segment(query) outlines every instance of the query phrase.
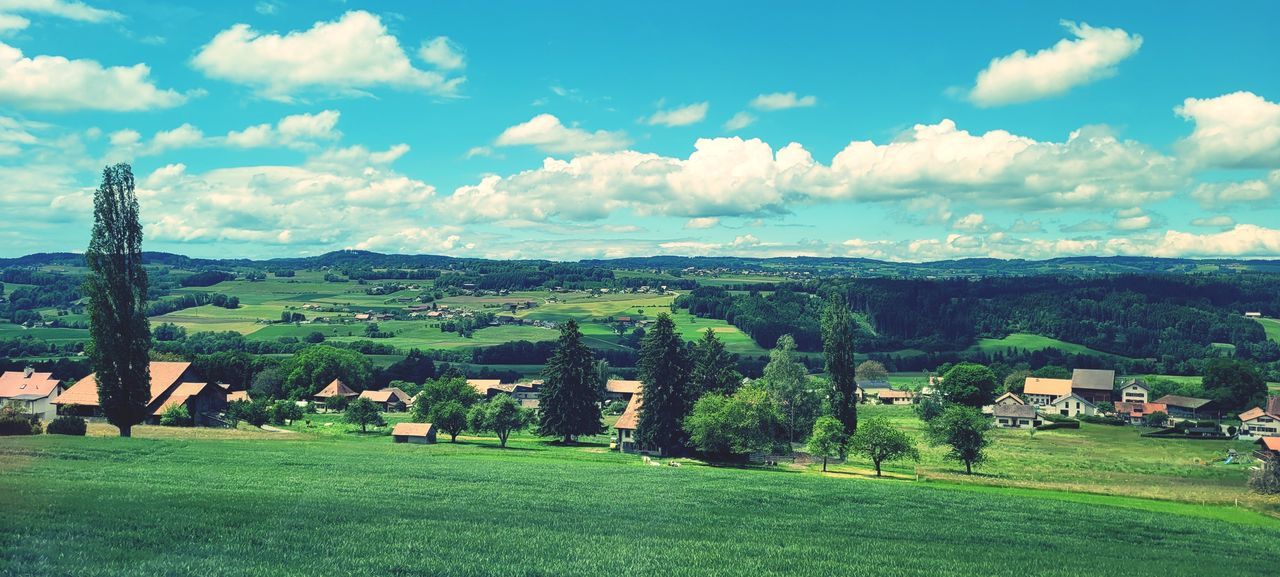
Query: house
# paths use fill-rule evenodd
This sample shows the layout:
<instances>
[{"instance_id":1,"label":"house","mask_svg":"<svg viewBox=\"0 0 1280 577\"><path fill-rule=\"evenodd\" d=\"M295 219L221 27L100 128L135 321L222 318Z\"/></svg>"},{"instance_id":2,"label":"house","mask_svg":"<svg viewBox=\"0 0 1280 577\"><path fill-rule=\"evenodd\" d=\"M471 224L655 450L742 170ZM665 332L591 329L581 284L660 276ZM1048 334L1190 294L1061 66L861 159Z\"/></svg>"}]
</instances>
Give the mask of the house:
<instances>
[{"instance_id":1,"label":"house","mask_svg":"<svg viewBox=\"0 0 1280 577\"><path fill-rule=\"evenodd\" d=\"M410 399L409 395L398 388L393 387L383 389L374 391L365 390L359 394L359 398L369 399L376 404L380 405L380 408L385 411L402 411L408 406Z\"/></svg>"},{"instance_id":2,"label":"house","mask_svg":"<svg viewBox=\"0 0 1280 577\"><path fill-rule=\"evenodd\" d=\"M1022 404L1005 404L993 406L993 416L996 426L1004 428L1016 428L1021 429L1039 427L1043 422L1034 406Z\"/></svg>"},{"instance_id":3,"label":"house","mask_svg":"<svg viewBox=\"0 0 1280 577\"><path fill-rule=\"evenodd\" d=\"M1140 380L1134 380L1129 383L1121 387L1119 402L1132 403L1146 403L1150 400L1149 397L1151 391L1149 387Z\"/></svg>"},{"instance_id":4,"label":"house","mask_svg":"<svg viewBox=\"0 0 1280 577\"><path fill-rule=\"evenodd\" d=\"M1115 415L1129 423L1129 424L1138 425L1145 423L1147 417L1152 414L1158 412L1162 412L1168 415L1168 407L1163 404L1146 402L1148 403L1121 402L1115 404Z\"/></svg>"},{"instance_id":5,"label":"house","mask_svg":"<svg viewBox=\"0 0 1280 577\"><path fill-rule=\"evenodd\" d=\"M1269 413L1261 407L1255 407L1238 415L1241 422L1238 434L1242 437L1271 437L1280 436L1280 415Z\"/></svg>"},{"instance_id":6,"label":"house","mask_svg":"<svg viewBox=\"0 0 1280 577\"><path fill-rule=\"evenodd\" d=\"M1111 402L1115 385L1115 372L1111 370L1085 369L1074 369L1071 380L1072 385L1071 391L1091 403L1106 402Z\"/></svg>"},{"instance_id":7,"label":"house","mask_svg":"<svg viewBox=\"0 0 1280 577\"><path fill-rule=\"evenodd\" d=\"M855 391L856 397L859 402L866 402L867 397L878 397L882 391L892 390L890 383L885 380L866 380L856 382L855 387Z\"/></svg>"},{"instance_id":8,"label":"house","mask_svg":"<svg viewBox=\"0 0 1280 577\"><path fill-rule=\"evenodd\" d=\"M157 421L166 411L175 406L185 406L196 425L215 426L223 423L216 416L225 411L227 404L227 393L225 389L214 384L189 382L183 382L174 387L165 395L158 399L150 416Z\"/></svg>"},{"instance_id":9,"label":"house","mask_svg":"<svg viewBox=\"0 0 1280 577\"><path fill-rule=\"evenodd\" d=\"M179 384L196 381L189 362L150 362L149 367L149 387L150 397L147 406L152 409L149 413L153 416L147 422L158 422L158 415L155 411L159 404L170 397L172 392ZM103 413L99 401L96 374L91 374L77 382L57 396L53 402L58 408L58 413L91 417L101 417ZM212 388L222 390L215 384Z\"/></svg>"},{"instance_id":10,"label":"house","mask_svg":"<svg viewBox=\"0 0 1280 577\"><path fill-rule=\"evenodd\" d=\"M359 313L354 315L354 319L358 321L368 321L373 319L373 315L368 313Z\"/></svg>"},{"instance_id":11,"label":"house","mask_svg":"<svg viewBox=\"0 0 1280 577\"><path fill-rule=\"evenodd\" d=\"M1039 407L1047 406L1058 398L1072 394L1072 381L1067 379L1055 379L1049 378L1027 377L1024 383L1023 396L1028 404Z\"/></svg>"},{"instance_id":12,"label":"house","mask_svg":"<svg viewBox=\"0 0 1280 577\"><path fill-rule=\"evenodd\" d=\"M1207 418L1213 416L1216 410L1216 405L1211 400L1175 395L1167 395L1154 402L1168 406L1166 412L1171 418L1182 419L1190 419Z\"/></svg>"},{"instance_id":13,"label":"house","mask_svg":"<svg viewBox=\"0 0 1280 577\"><path fill-rule=\"evenodd\" d=\"M356 392L351 389L339 379L335 379L312 397L317 402L323 403L332 397L345 397L349 398L359 396Z\"/></svg>"},{"instance_id":14,"label":"house","mask_svg":"<svg viewBox=\"0 0 1280 577\"><path fill-rule=\"evenodd\" d=\"M996 405L1025 405L1026 403L1022 398L1011 392L1007 392L996 398L993 404Z\"/></svg>"},{"instance_id":15,"label":"house","mask_svg":"<svg viewBox=\"0 0 1280 577\"><path fill-rule=\"evenodd\" d=\"M641 394L638 390L630 399L626 408L613 427L618 431L617 447L622 453L635 453L641 451L637 434L637 430L640 414Z\"/></svg>"},{"instance_id":16,"label":"house","mask_svg":"<svg viewBox=\"0 0 1280 577\"><path fill-rule=\"evenodd\" d=\"M402 422L396 424L392 431L392 436L395 443L432 444L436 443L437 437L437 432L435 427L429 423L414 423Z\"/></svg>"},{"instance_id":17,"label":"house","mask_svg":"<svg viewBox=\"0 0 1280 577\"><path fill-rule=\"evenodd\" d=\"M537 409L540 405L540 395L543 381L539 380L511 384L511 389L508 393L520 403L523 408L530 409Z\"/></svg>"},{"instance_id":18,"label":"house","mask_svg":"<svg viewBox=\"0 0 1280 577\"><path fill-rule=\"evenodd\" d=\"M253 402L248 392L249 391L229 391L227 394L227 403L240 401L249 402Z\"/></svg>"},{"instance_id":19,"label":"house","mask_svg":"<svg viewBox=\"0 0 1280 577\"><path fill-rule=\"evenodd\" d=\"M25 413L39 417L43 421L51 421L56 415L56 406L53 402L63 391L60 380L52 379L51 373L37 373L30 366L21 371L7 371L0 375L0 404L19 403Z\"/></svg>"},{"instance_id":20,"label":"house","mask_svg":"<svg viewBox=\"0 0 1280 577\"><path fill-rule=\"evenodd\" d=\"M1259 319L1263 317L1262 312L1249 311L1244 313L1245 318Z\"/></svg>"},{"instance_id":21,"label":"house","mask_svg":"<svg viewBox=\"0 0 1280 577\"><path fill-rule=\"evenodd\" d=\"M502 384L500 379L467 379L466 382L481 396L488 399L499 393L511 393L513 387L509 385L505 386Z\"/></svg>"},{"instance_id":22,"label":"house","mask_svg":"<svg viewBox=\"0 0 1280 577\"><path fill-rule=\"evenodd\" d=\"M641 381L635 380L627 380L611 379L606 382L605 393L606 400L615 400L628 401L641 390L642 386Z\"/></svg>"},{"instance_id":23,"label":"house","mask_svg":"<svg viewBox=\"0 0 1280 577\"><path fill-rule=\"evenodd\" d=\"M1046 412L1054 412L1066 417L1074 418L1080 415L1097 415L1098 411L1096 405L1074 392L1067 396L1056 399L1046 407L1042 408Z\"/></svg>"},{"instance_id":24,"label":"house","mask_svg":"<svg viewBox=\"0 0 1280 577\"><path fill-rule=\"evenodd\" d=\"M914 403L915 395L912 391L889 390L883 390L878 393L878 398L882 404L897 405L908 405Z\"/></svg>"},{"instance_id":25,"label":"house","mask_svg":"<svg viewBox=\"0 0 1280 577\"><path fill-rule=\"evenodd\" d=\"M1280 461L1280 437L1263 437L1258 440L1259 445L1261 446L1258 452L1259 456L1268 458L1274 462Z\"/></svg>"},{"instance_id":26,"label":"house","mask_svg":"<svg viewBox=\"0 0 1280 577\"><path fill-rule=\"evenodd\" d=\"M1273 414L1280 415L1280 396L1273 396L1269 397L1265 408L1266 412Z\"/></svg>"}]
</instances>

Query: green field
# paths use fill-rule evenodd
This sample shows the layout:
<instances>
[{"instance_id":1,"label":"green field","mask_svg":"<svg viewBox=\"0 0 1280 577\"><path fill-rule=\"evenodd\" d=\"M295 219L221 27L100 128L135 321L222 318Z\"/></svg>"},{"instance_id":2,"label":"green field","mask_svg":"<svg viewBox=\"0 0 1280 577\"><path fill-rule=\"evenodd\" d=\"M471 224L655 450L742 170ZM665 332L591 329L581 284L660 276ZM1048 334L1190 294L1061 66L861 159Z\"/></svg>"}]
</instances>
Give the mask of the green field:
<instances>
[{"instance_id":1,"label":"green field","mask_svg":"<svg viewBox=\"0 0 1280 577\"><path fill-rule=\"evenodd\" d=\"M1049 349L1058 349L1070 354L1084 354L1100 356L1115 356L1108 353L1097 351L1085 346L1039 335L1023 333L1015 333L999 339L985 338L979 339L978 343L969 348L967 352L981 352L990 354L999 351L1006 351L1010 349L1019 349L1031 351Z\"/></svg>"},{"instance_id":2,"label":"green field","mask_svg":"<svg viewBox=\"0 0 1280 577\"><path fill-rule=\"evenodd\" d=\"M1262 319L1256 319L1263 327L1266 335L1269 339L1276 342L1280 342L1280 320L1264 318Z\"/></svg>"},{"instance_id":3,"label":"green field","mask_svg":"<svg viewBox=\"0 0 1280 577\"><path fill-rule=\"evenodd\" d=\"M84 342L89 341L89 331L85 329L39 327L28 328L18 325L7 323L0 323L0 339L20 338L26 336L55 343Z\"/></svg>"},{"instance_id":4,"label":"green field","mask_svg":"<svg viewBox=\"0 0 1280 577\"><path fill-rule=\"evenodd\" d=\"M649 466L596 444L564 448L519 435L505 451L491 438L464 438L464 444L395 445L384 434L354 435L323 415L297 433L137 428L135 439L44 437L0 438L0 575L203 575L503 575L518 576L679 575L873 575L972 576L1078 575L1131 576L1270 575L1280 557L1279 523L1228 508L1186 506L1112 497L822 475L811 469Z\"/></svg>"}]
</instances>

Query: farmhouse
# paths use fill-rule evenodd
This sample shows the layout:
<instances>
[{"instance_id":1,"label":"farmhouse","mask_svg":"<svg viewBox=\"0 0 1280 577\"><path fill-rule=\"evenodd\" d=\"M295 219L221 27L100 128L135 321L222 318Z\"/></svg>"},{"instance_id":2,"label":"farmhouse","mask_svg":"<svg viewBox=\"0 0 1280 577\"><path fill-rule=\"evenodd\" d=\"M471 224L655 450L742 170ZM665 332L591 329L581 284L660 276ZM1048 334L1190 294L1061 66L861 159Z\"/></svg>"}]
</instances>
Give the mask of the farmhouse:
<instances>
[{"instance_id":1,"label":"farmhouse","mask_svg":"<svg viewBox=\"0 0 1280 577\"><path fill-rule=\"evenodd\" d=\"M1017 395L1011 392L1007 392L996 398L993 404L996 405L1025 405L1026 403Z\"/></svg>"},{"instance_id":2,"label":"farmhouse","mask_svg":"<svg viewBox=\"0 0 1280 577\"><path fill-rule=\"evenodd\" d=\"M1071 380L1071 391L1092 403L1105 402L1111 402L1115 385L1115 372L1111 370L1085 369L1074 369Z\"/></svg>"},{"instance_id":3,"label":"farmhouse","mask_svg":"<svg viewBox=\"0 0 1280 577\"><path fill-rule=\"evenodd\" d=\"M630 399L625 410L613 427L618 431L617 447L622 453L635 453L640 451L639 440L636 434L640 415L641 394L638 390Z\"/></svg>"},{"instance_id":4,"label":"farmhouse","mask_svg":"<svg viewBox=\"0 0 1280 577\"><path fill-rule=\"evenodd\" d=\"M0 375L0 404L17 403L21 405L26 413L37 416L44 421L52 420L56 415L56 407L53 401L63 390L60 381L51 378L51 373L36 373L30 366L21 371L7 371Z\"/></svg>"},{"instance_id":5,"label":"farmhouse","mask_svg":"<svg viewBox=\"0 0 1280 577\"><path fill-rule=\"evenodd\" d=\"M1131 424L1141 424L1145 422L1146 417L1156 412L1162 412L1168 415L1168 406L1156 403L1131 403L1121 402L1115 404L1115 413L1117 417L1122 419Z\"/></svg>"},{"instance_id":6,"label":"farmhouse","mask_svg":"<svg viewBox=\"0 0 1280 577\"><path fill-rule=\"evenodd\" d=\"M606 382L605 393L606 399L613 400L630 401L632 397L640 391L642 387L641 381L635 380L625 380L611 379Z\"/></svg>"},{"instance_id":7,"label":"farmhouse","mask_svg":"<svg viewBox=\"0 0 1280 577\"><path fill-rule=\"evenodd\" d=\"M481 396L486 398L490 398L499 393L510 393L514 390L514 385L503 385L499 379L466 379L467 383Z\"/></svg>"},{"instance_id":8,"label":"farmhouse","mask_svg":"<svg viewBox=\"0 0 1280 577\"><path fill-rule=\"evenodd\" d=\"M368 399L377 404L385 411L403 411L410 401L410 397L404 392L398 388L394 387L387 388L375 391L362 391L358 397Z\"/></svg>"},{"instance_id":9,"label":"farmhouse","mask_svg":"<svg viewBox=\"0 0 1280 577\"><path fill-rule=\"evenodd\" d=\"M1260 456L1264 456L1273 459L1280 459L1280 437L1264 437L1257 440L1261 448L1259 452Z\"/></svg>"},{"instance_id":10,"label":"farmhouse","mask_svg":"<svg viewBox=\"0 0 1280 577\"><path fill-rule=\"evenodd\" d=\"M334 379L331 383L313 396L314 400L322 403L333 397L345 397L349 398L359 396L356 392L351 389L339 379Z\"/></svg>"},{"instance_id":11,"label":"farmhouse","mask_svg":"<svg viewBox=\"0 0 1280 577\"><path fill-rule=\"evenodd\" d=\"M1255 407L1238 415L1241 422L1239 433L1241 437L1269 437L1280 436L1280 416L1270 413L1259 407Z\"/></svg>"},{"instance_id":12,"label":"farmhouse","mask_svg":"<svg viewBox=\"0 0 1280 577\"><path fill-rule=\"evenodd\" d=\"M157 419L172 407L181 405L186 407L196 425L214 426L221 425L221 420L215 417L226 410L227 400L227 394L225 390L215 384L184 382L172 388L167 395L160 398L152 413L152 417Z\"/></svg>"},{"instance_id":13,"label":"farmhouse","mask_svg":"<svg viewBox=\"0 0 1280 577\"><path fill-rule=\"evenodd\" d=\"M884 391L891 391L892 388L889 382L885 380L865 380L856 382L855 389L856 396L859 402L866 402L866 397L878 397Z\"/></svg>"},{"instance_id":14,"label":"farmhouse","mask_svg":"<svg viewBox=\"0 0 1280 577\"><path fill-rule=\"evenodd\" d=\"M1065 379L1027 377L1024 383L1023 394L1028 404L1039 407L1047 406L1055 400L1068 395L1072 394L1072 381Z\"/></svg>"},{"instance_id":15,"label":"farmhouse","mask_svg":"<svg viewBox=\"0 0 1280 577\"><path fill-rule=\"evenodd\" d=\"M914 393L910 391L890 390L879 391L878 397L881 403L892 405L908 405L913 403L915 397Z\"/></svg>"},{"instance_id":16,"label":"farmhouse","mask_svg":"<svg viewBox=\"0 0 1280 577\"><path fill-rule=\"evenodd\" d=\"M1135 380L1121 387L1119 402L1134 403L1145 403L1149 401L1150 389L1146 384L1139 380Z\"/></svg>"},{"instance_id":17,"label":"farmhouse","mask_svg":"<svg viewBox=\"0 0 1280 577\"><path fill-rule=\"evenodd\" d=\"M149 422L157 422L159 415L158 409L161 404L171 398L179 384L195 381L190 362L151 362L149 366L150 382L150 399L147 406L151 409ZM94 417L103 416L99 400L96 374L91 374L73 385L57 396L53 402L59 407L58 413ZM221 394L221 402L225 405L225 393L220 387L211 386ZM193 390L184 389L184 394L188 397L193 395ZM196 397L206 394L201 389L194 392ZM204 403L197 403L203 408ZM198 416L192 412L193 418Z\"/></svg>"},{"instance_id":18,"label":"farmhouse","mask_svg":"<svg viewBox=\"0 0 1280 577\"><path fill-rule=\"evenodd\" d=\"M993 416L996 426L1004 428L1033 428L1041 425L1042 421L1034 406L1019 404L994 405Z\"/></svg>"},{"instance_id":19,"label":"farmhouse","mask_svg":"<svg viewBox=\"0 0 1280 577\"><path fill-rule=\"evenodd\" d=\"M1171 418L1184 419L1195 419L1212 416L1217 407L1211 400L1175 395L1167 395L1155 401L1167 406L1166 412Z\"/></svg>"},{"instance_id":20,"label":"farmhouse","mask_svg":"<svg viewBox=\"0 0 1280 577\"><path fill-rule=\"evenodd\" d=\"M1044 409L1047 412L1055 412L1066 417L1074 418L1080 415L1095 415L1099 412L1094 404L1077 394L1073 393L1057 399Z\"/></svg>"},{"instance_id":21,"label":"farmhouse","mask_svg":"<svg viewBox=\"0 0 1280 577\"><path fill-rule=\"evenodd\" d=\"M392 436L395 443L434 444L437 439L437 432L434 426L429 423L414 423L402 422L396 424L392 431Z\"/></svg>"}]
</instances>

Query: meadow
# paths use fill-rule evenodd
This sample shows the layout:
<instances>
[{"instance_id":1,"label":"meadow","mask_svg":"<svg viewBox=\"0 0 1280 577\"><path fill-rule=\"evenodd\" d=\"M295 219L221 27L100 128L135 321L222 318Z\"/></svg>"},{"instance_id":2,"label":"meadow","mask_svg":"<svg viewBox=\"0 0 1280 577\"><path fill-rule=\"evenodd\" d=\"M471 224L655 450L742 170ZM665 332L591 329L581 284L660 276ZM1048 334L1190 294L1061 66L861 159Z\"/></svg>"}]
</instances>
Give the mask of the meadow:
<instances>
[{"instance_id":1,"label":"meadow","mask_svg":"<svg viewBox=\"0 0 1280 577\"><path fill-rule=\"evenodd\" d=\"M1017 349L1031 351L1050 349L1057 349L1069 354L1083 354L1099 356L1116 356L1092 349L1083 345L1068 342L1041 335L1022 333L1014 333L1000 339L982 338L968 350L972 352L981 352L989 354L997 352L1005 352L1011 349Z\"/></svg>"},{"instance_id":2,"label":"meadow","mask_svg":"<svg viewBox=\"0 0 1280 577\"><path fill-rule=\"evenodd\" d=\"M490 438L465 437L460 444L402 445L379 433L362 435L320 423L289 433L138 428L134 439L46 436L0 440L0 574L101 576L432 575L480 576L719 575L1138 576L1269 575L1280 558L1279 523L1254 515L1216 516L1183 506L1150 506L1143 500L819 474L810 469L711 467L688 462L682 467L647 467L637 457L610 452L599 442L564 448L518 435L504 451Z\"/></svg>"}]
</instances>

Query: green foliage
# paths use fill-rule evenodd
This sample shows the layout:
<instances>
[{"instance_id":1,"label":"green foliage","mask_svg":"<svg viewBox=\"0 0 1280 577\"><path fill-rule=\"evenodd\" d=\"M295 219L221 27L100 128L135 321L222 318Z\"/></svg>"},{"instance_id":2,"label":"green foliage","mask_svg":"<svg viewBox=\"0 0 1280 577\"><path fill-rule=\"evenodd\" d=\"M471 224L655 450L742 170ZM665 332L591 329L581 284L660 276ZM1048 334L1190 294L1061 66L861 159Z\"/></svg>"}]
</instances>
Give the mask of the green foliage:
<instances>
[{"instance_id":1,"label":"green foliage","mask_svg":"<svg viewBox=\"0 0 1280 577\"><path fill-rule=\"evenodd\" d=\"M961 363L950 369L944 376L941 383L937 384L937 392L946 402L973 407L979 407L991 404L993 400L997 381L993 372L987 367L971 363Z\"/></svg>"},{"instance_id":2,"label":"green foliage","mask_svg":"<svg viewBox=\"0 0 1280 577\"><path fill-rule=\"evenodd\" d=\"M770 361L765 367L760 380L773 397L783 415L787 441L792 442L806 435L821 411L821 400L812 389L807 370L797 359L795 341L788 335L784 335L777 340L777 346L770 352Z\"/></svg>"},{"instance_id":3,"label":"green foliage","mask_svg":"<svg viewBox=\"0 0 1280 577\"><path fill-rule=\"evenodd\" d=\"M362 432L367 432L367 426L383 426L386 424L382 417L381 413L377 404L366 398L358 398L350 402L344 412L343 421L347 423L360 426Z\"/></svg>"},{"instance_id":4,"label":"green foliage","mask_svg":"<svg viewBox=\"0 0 1280 577\"><path fill-rule=\"evenodd\" d=\"M461 405L465 410L479 402L480 397L476 390L461 377L442 377L437 379L428 380L422 387L417 396L411 411L412 416L415 422L430 422L435 423L438 418L434 410L451 402L455 402Z\"/></svg>"},{"instance_id":5,"label":"green foliage","mask_svg":"<svg viewBox=\"0 0 1280 577\"><path fill-rule=\"evenodd\" d=\"M691 445L705 454L716 457L764 452L772 448L780 423L780 415L771 397L766 390L753 383L743 387L731 395L713 392L705 395L695 403L689 416L684 419L684 429L688 433Z\"/></svg>"},{"instance_id":6,"label":"green foliage","mask_svg":"<svg viewBox=\"0 0 1280 577\"><path fill-rule=\"evenodd\" d=\"M227 418L234 422L242 421L259 428L271 419L269 403L265 398L257 398L252 401L241 400L229 402L225 413Z\"/></svg>"},{"instance_id":7,"label":"green foliage","mask_svg":"<svg viewBox=\"0 0 1280 577\"><path fill-rule=\"evenodd\" d=\"M1003 380L1003 392L1012 393L1016 395L1022 395L1026 379L1033 374L1027 370L1016 370L1007 375Z\"/></svg>"},{"instance_id":8,"label":"green foliage","mask_svg":"<svg viewBox=\"0 0 1280 577\"><path fill-rule=\"evenodd\" d=\"M927 423L932 421L943 413L946 407L939 395L935 394L921 396L919 402L913 406L913 410L920 419Z\"/></svg>"},{"instance_id":9,"label":"green foliage","mask_svg":"<svg viewBox=\"0 0 1280 577\"><path fill-rule=\"evenodd\" d=\"M849 442L849 437L845 431L845 425L834 417L824 416L816 420L813 429L806 446L807 453L823 458L823 471L827 472L828 459L843 457ZM861 434L861 429L854 436Z\"/></svg>"},{"instance_id":10,"label":"green foliage","mask_svg":"<svg viewBox=\"0 0 1280 577\"><path fill-rule=\"evenodd\" d=\"M160 418L160 424L163 426L188 427L193 425L193 419L186 405L182 404L176 404L168 407L162 414Z\"/></svg>"},{"instance_id":11,"label":"green foliage","mask_svg":"<svg viewBox=\"0 0 1280 577\"><path fill-rule=\"evenodd\" d=\"M1248 483L1249 488L1254 492L1267 495L1273 495L1280 494L1280 457L1270 456L1261 460L1258 466L1252 470Z\"/></svg>"},{"instance_id":12,"label":"green foliage","mask_svg":"<svg viewBox=\"0 0 1280 577\"><path fill-rule=\"evenodd\" d=\"M270 422L275 425L288 425L297 420L303 418L303 409L295 401L287 400L279 400L270 405L269 416L270 414Z\"/></svg>"},{"instance_id":13,"label":"green foliage","mask_svg":"<svg viewBox=\"0 0 1280 577\"><path fill-rule=\"evenodd\" d=\"M833 415L843 426L845 434L851 434L856 431L858 422L857 407L857 379L885 378L887 374L883 365L869 361L857 366L854 352L856 328L852 313L843 299L828 302L821 320L821 328L826 370L829 376L830 390L827 395Z\"/></svg>"},{"instance_id":14,"label":"green foliage","mask_svg":"<svg viewBox=\"0 0 1280 577\"><path fill-rule=\"evenodd\" d=\"M373 382L373 366L366 356L356 351L324 345L315 345L302 350L286 361L283 367L285 374L283 385L285 396L294 399L300 399L314 395L335 379L339 379L354 390L359 391L366 389Z\"/></svg>"},{"instance_id":15,"label":"green foliage","mask_svg":"<svg viewBox=\"0 0 1280 577\"><path fill-rule=\"evenodd\" d=\"M77 436L85 436L87 429L87 425L85 419L77 416L71 416L64 415L55 418L46 426L46 434L53 434Z\"/></svg>"},{"instance_id":16,"label":"green foliage","mask_svg":"<svg viewBox=\"0 0 1280 577\"><path fill-rule=\"evenodd\" d=\"M1169 421L1169 416L1164 411L1156 411L1143 417L1147 425L1154 427L1165 427Z\"/></svg>"},{"instance_id":17,"label":"green foliage","mask_svg":"<svg viewBox=\"0 0 1280 577\"><path fill-rule=\"evenodd\" d=\"M26 435L41 434L41 428L40 421L26 413L18 402L10 402L0 406L0 436Z\"/></svg>"},{"instance_id":18,"label":"green foliage","mask_svg":"<svg viewBox=\"0 0 1280 577\"><path fill-rule=\"evenodd\" d=\"M732 394L741 385L742 376L736 368L736 355L730 354L713 329L707 328L700 339L695 344L693 350L693 366L690 377L689 394L690 399L696 399L707 393L714 392L724 394Z\"/></svg>"},{"instance_id":19,"label":"green foliage","mask_svg":"<svg viewBox=\"0 0 1280 577\"><path fill-rule=\"evenodd\" d=\"M856 369L856 377L858 381L869 381L886 380L888 377L888 372L883 363L873 360L868 360L859 364Z\"/></svg>"},{"instance_id":20,"label":"green foliage","mask_svg":"<svg viewBox=\"0 0 1280 577\"><path fill-rule=\"evenodd\" d=\"M343 396L334 395L326 398L324 402L325 408L330 411L345 411L350 402L350 398Z\"/></svg>"},{"instance_id":21,"label":"green foliage","mask_svg":"<svg viewBox=\"0 0 1280 577\"><path fill-rule=\"evenodd\" d=\"M578 436L593 435L603 432L604 428L601 418L600 403L603 398L595 358L591 350L584 343L577 322L571 319L561 325L559 340L555 351L542 370L543 384L539 399L538 425L537 431L540 436L561 438L563 442L568 443Z\"/></svg>"},{"instance_id":22,"label":"green foliage","mask_svg":"<svg viewBox=\"0 0 1280 577\"><path fill-rule=\"evenodd\" d=\"M930 443L934 445L944 445L949 448L948 459L964 463L967 474L972 474L972 466L980 464L986 459L985 450L992 444L988 434L991 428L990 418L984 415L976 408L958 405L953 405L946 408L942 415L928 423L927 434Z\"/></svg>"},{"instance_id":23,"label":"green foliage","mask_svg":"<svg viewBox=\"0 0 1280 577\"><path fill-rule=\"evenodd\" d=\"M686 441L683 424L694 399L688 398L689 365L685 355L683 342L669 314L661 313L652 327L646 334L642 344L639 362L639 378L643 383L643 400L637 432L642 446L651 447L665 453L682 448Z\"/></svg>"},{"instance_id":24,"label":"green foliage","mask_svg":"<svg viewBox=\"0 0 1280 577\"><path fill-rule=\"evenodd\" d=\"M1265 403L1267 394L1267 385L1256 366L1246 361L1226 358L1217 358L1209 361L1206 366L1202 384L1205 393L1225 410L1238 409L1253 405L1261 405Z\"/></svg>"},{"instance_id":25,"label":"green foliage","mask_svg":"<svg viewBox=\"0 0 1280 577\"><path fill-rule=\"evenodd\" d=\"M877 476L881 476L881 463L905 458L919 460L920 456L913 439L906 433L894 427L884 417L874 417L865 421L849 441L850 452L864 456L871 460L875 467Z\"/></svg>"},{"instance_id":26,"label":"green foliage","mask_svg":"<svg viewBox=\"0 0 1280 577\"><path fill-rule=\"evenodd\" d=\"M466 428L468 421L468 415L467 408L461 403L456 400L451 400L441 405L438 405L433 409L430 422L450 436L451 442L455 442L458 435Z\"/></svg>"},{"instance_id":27,"label":"green foliage","mask_svg":"<svg viewBox=\"0 0 1280 577\"><path fill-rule=\"evenodd\" d=\"M523 409L515 399L506 394L498 394L487 402L475 405L468 414L468 427L475 431L492 431L498 436L501 447L505 448L509 437L512 432L523 429L530 424L532 415L527 410Z\"/></svg>"},{"instance_id":28,"label":"green foliage","mask_svg":"<svg viewBox=\"0 0 1280 577\"><path fill-rule=\"evenodd\" d=\"M128 163L104 168L101 186L94 193L94 222L85 261L89 271L84 283L84 293L88 301L92 345L88 349L91 365L96 375L100 406L108 421L117 427L122 437L130 436L132 427L147 418L150 398L149 353L152 340L146 313L148 288L147 274L143 267L141 244L143 234L132 172Z\"/></svg>"}]
</instances>

